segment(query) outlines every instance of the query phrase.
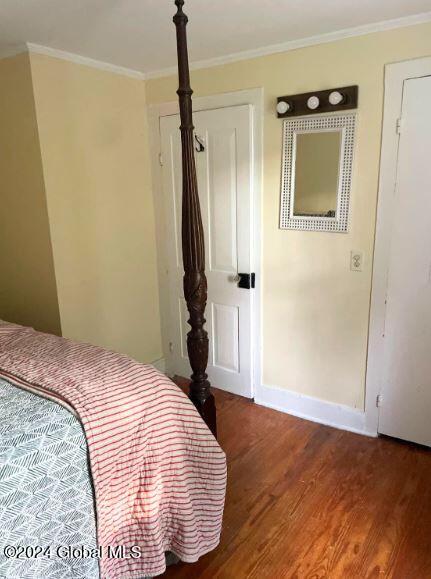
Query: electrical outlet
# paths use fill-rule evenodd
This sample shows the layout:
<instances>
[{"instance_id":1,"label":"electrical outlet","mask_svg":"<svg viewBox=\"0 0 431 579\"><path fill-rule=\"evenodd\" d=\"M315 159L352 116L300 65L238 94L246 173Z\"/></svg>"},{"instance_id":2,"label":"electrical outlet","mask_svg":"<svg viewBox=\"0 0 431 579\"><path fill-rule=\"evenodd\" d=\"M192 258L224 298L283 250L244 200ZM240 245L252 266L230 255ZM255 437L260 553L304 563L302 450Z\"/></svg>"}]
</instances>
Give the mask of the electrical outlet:
<instances>
[{"instance_id":1,"label":"electrical outlet","mask_svg":"<svg viewBox=\"0 0 431 579\"><path fill-rule=\"evenodd\" d=\"M351 253L350 264L350 269L353 271L362 271L363 266L364 256L362 251L353 251L352 249Z\"/></svg>"}]
</instances>

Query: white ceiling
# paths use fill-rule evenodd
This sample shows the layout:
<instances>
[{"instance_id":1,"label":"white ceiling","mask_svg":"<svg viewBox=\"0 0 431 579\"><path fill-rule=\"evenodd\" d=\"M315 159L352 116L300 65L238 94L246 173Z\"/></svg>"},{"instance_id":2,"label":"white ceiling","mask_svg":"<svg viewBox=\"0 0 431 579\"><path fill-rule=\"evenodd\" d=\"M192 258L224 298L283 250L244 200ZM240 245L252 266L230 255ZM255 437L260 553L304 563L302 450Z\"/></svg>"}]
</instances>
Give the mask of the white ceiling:
<instances>
[{"instance_id":1,"label":"white ceiling","mask_svg":"<svg viewBox=\"0 0 431 579\"><path fill-rule=\"evenodd\" d=\"M72 53L146 73L172 67L176 63L175 34L172 19L175 9L173 0L0 0L0 53L22 43L33 43ZM185 11L189 17L189 44L191 61L197 61L215 58L359 26L401 18L431 11L431 0L185 0Z\"/></svg>"}]
</instances>

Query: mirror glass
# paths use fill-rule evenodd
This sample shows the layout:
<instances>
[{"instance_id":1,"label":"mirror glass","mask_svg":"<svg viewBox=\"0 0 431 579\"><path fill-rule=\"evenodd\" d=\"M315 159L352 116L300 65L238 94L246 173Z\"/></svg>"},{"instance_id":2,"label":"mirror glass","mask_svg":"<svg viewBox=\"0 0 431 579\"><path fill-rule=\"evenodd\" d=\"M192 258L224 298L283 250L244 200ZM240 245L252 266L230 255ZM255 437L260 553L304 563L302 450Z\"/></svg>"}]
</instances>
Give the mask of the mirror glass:
<instances>
[{"instance_id":1,"label":"mirror glass","mask_svg":"<svg viewBox=\"0 0 431 579\"><path fill-rule=\"evenodd\" d=\"M342 143L342 130L295 133L295 157L293 200L293 217L309 216L316 217L336 218L339 179L341 147Z\"/></svg>"}]
</instances>

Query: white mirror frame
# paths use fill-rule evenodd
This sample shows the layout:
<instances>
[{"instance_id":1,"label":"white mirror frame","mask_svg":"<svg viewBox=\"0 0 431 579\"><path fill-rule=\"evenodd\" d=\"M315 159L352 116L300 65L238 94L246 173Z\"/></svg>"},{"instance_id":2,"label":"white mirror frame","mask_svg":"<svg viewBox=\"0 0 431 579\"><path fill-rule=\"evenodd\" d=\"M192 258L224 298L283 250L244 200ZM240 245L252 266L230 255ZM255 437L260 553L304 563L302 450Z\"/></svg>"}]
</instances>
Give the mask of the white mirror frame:
<instances>
[{"instance_id":1,"label":"white mirror frame","mask_svg":"<svg viewBox=\"0 0 431 579\"><path fill-rule=\"evenodd\" d=\"M354 140L355 134L356 114L331 114L312 117L300 117L285 120L283 124L282 184L281 191L280 222L280 229L288 229L331 232L347 232L349 223L349 210L353 163ZM297 133L323 132L339 130L342 134L337 199L336 217L298 216L293 215L294 201L296 138Z\"/></svg>"}]
</instances>

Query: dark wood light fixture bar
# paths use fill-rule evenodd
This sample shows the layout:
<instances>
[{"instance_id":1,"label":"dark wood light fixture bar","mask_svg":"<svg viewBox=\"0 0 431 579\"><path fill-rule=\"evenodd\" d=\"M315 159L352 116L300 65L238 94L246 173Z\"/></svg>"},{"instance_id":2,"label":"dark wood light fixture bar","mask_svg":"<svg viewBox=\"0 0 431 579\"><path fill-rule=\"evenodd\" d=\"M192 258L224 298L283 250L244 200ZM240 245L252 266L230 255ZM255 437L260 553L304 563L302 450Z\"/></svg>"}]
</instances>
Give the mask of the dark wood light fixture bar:
<instances>
[{"instance_id":1,"label":"dark wood light fixture bar","mask_svg":"<svg viewBox=\"0 0 431 579\"><path fill-rule=\"evenodd\" d=\"M187 335L187 348L192 372L189 396L206 423L215 436L217 435L215 403L206 371L208 360L208 350L209 346L208 335L204 327L205 321L204 315L207 301L207 281L205 273L205 259L204 236L198 191L194 151L194 130L192 114L192 91L190 83L186 28L188 20L182 9L185 0L175 0L177 12L173 19L176 27L179 82L178 94L180 110L181 127L183 190L182 197L182 244L184 271L183 285L184 295L189 313L189 322L191 329Z\"/></svg>"},{"instance_id":2,"label":"dark wood light fixture bar","mask_svg":"<svg viewBox=\"0 0 431 579\"><path fill-rule=\"evenodd\" d=\"M358 85L343 87L285 96L278 97L277 102L277 114L278 118L287 118L291 117L348 110L357 108L358 104Z\"/></svg>"}]
</instances>

